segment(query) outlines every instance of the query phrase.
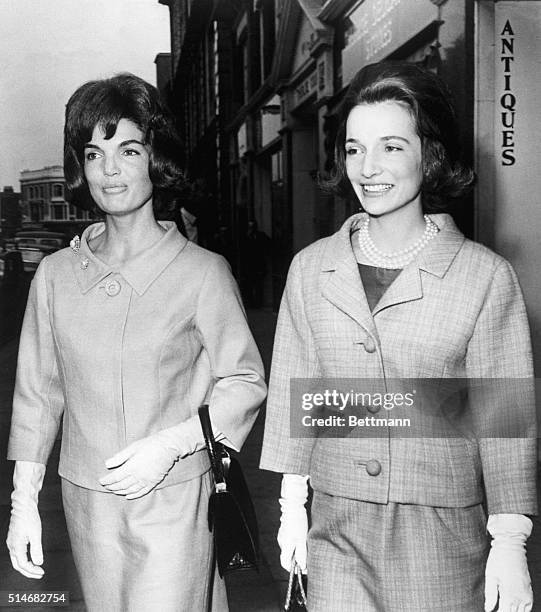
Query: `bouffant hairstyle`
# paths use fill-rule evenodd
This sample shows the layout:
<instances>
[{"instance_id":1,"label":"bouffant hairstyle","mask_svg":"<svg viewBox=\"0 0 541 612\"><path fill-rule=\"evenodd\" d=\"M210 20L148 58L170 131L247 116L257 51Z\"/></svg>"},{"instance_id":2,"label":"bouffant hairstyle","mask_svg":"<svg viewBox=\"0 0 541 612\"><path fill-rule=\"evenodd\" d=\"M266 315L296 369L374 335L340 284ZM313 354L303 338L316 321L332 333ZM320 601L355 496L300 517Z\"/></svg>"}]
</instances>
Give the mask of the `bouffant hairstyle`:
<instances>
[{"instance_id":1,"label":"bouffant hairstyle","mask_svg":"<svg viewBox=\"0 0 541 612\"><path fill-rule=\"evenodd\" d=\"M459 133L451 93L443 80L433 73L416 64L399 61L388 61L368 65L361 69L352 80L341 105L335 147L335 166L329 180L322 183L323 187L342 197L355 197L346 171L345 148L346 123L351 110L357 105L393 101L407 105L409 109L422 144L423 178L421 190L423 213L440 212L447 208L451 200L464 195L473 185L475 174L460 161Z\"/></svg>"},{"instance_id":2,"label":"bouffant hairstyle","mask_svg":"<svg viewBox=\"0 0 541 612\"><path fill-rule=\"evenodd\" d=\"M185 184L182 168L182 148L172 117L164 105L156 88L137 76L127 73L123 73L110 78L88 82L79 87L70 98L66 106L64 136L64 170L68 201L80 207L97 210L90 194L84 172L84 147L91 139L94 128L99 125L107 139L113 137L120 119L130 120L140 129L149 148L149 174L153 187L153 204L155 211L162 212L176 197Z\"/></svg>"}]
</instances>

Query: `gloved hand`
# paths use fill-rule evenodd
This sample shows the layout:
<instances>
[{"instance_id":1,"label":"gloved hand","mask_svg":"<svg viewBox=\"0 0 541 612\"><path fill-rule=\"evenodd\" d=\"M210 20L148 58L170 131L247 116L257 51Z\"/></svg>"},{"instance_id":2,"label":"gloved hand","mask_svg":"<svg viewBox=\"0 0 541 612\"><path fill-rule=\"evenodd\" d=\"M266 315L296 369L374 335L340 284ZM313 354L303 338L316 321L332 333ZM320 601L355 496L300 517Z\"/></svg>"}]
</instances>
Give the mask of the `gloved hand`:
<instances>
[{"instance_id":1,"label":"gloved hand","mask_svg":"<svg viewBox=\"0 0 541 612\"><path fill-rule=\"evenodd\" d=\"M277 536L277 540L281 550L280 563L286 571L290 572L293 555L304 574L307 569L307 543L308 525L307 512L305 506L308 495L308 487L307 482L309 477L293 474L284 474L282 479L280 504L281 508L281 524Z\"/></svg>"},{"instance_id":2,"label":"gloved hand","mask_svg":"<svg viewBox=\"0 0 541 612\"><path fill-rule=\"evenodd\" d=\"M485 612L493 612L499 597L498 612L529 612L533 605L533 595L526 557L526 541L532 531L532 523L530 519L520 514L497 514L488 516L487 529L493 538L485 572Z\"/></svg>"},{"instance_id":3,"label":"gloved hand","mask_svg":"<svg viewBox=\"0 0 541 612\"><path fill-rule=\"evenodd\" d=\"M43 555L41 537L42 533L41 522L38 510L38 498L43 482L46 466L40 463L25 461L16 461L13 479L14 489L11 496L12 504L11 516L6 543L9 550L10 557L13 568L28 578L40 579L44 576L43 563ZM29 544L29 556L27 551Z\"/></svg>"},{"instance_id":4,"label":"gloved hand","mask_svg":"<svg viewBox=\"0 0 541 612\"><path fill-rule=\"evenodd\" d=\"M107 475L99 479L100 484L113 494L125 496L129 499L135 499L141 497L149 492L163 480L178 458L185 457L204 445L204 439L197 415L173 427L165 429L130 444L105 462L106 467L111 470Z\"/></svg>"}]
</instances>

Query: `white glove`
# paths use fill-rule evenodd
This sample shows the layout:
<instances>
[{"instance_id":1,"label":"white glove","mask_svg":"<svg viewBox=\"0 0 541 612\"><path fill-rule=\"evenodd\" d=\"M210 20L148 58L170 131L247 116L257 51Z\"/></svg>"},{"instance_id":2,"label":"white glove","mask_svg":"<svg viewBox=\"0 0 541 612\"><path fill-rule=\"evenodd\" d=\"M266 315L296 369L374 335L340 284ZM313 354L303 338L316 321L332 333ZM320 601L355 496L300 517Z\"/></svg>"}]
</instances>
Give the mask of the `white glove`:
<instances>
[{"instance_id":1,"label":"white glove","mask_svg":"<svg viewBox=\"0 0 541 612\"><path fill-rule=\"evenodd\" d=\"M526 557L526 541L532 531L532 521L522 514L497 514L488 516L487 529L493 538L485 572L485 612L491 612L495 607L499 598L498 612L528 612L532 610L533 602L533 595Z\"/></svg>"},{"instance_id":2,"label":"white glove","mask_svg":"<svg viewBox=\"0 0 541 612\"><path fill-rule=\"evenodd\" d=\"M177 460L190 454L204 446L204 440L199 418L195 416L180 424L163 430L134 442L106 460L105 465L111 472L99 479L100 484L109 491L115 494L124 496L128 499L136 499L148 493L163 480Z\"/></svg>"},{"instance_id":3,"label":"white glove","mask_svg":"<svg viewBox=\"0 0 541 612\"><path fill-rule=\"evenodd\" d=\"M309 477L293 474L284 474L282 479L280 504L281 508L281 524L277 536L277 540L281 550L280 563L286 571L290 572L293 555L304 574L307 569L307 543L308 525L307 512L305 506L308 495L308 487L307 482Z\"/></svg>"},{"instance_id":4,"label":"white glove","mask_svg":"<svg viewBox=\"0 0 541 612\"><path fill-rule=\"evenodd\" d=\"M43 482L46 466L40 463L27 461L16 461L13 479L14 489L11 496L12 503L11 516L6 543L9 550L10 557L13 568L28 578L40 579L44 576L43 563L43 555L41 537L42 533L41 522L38 510L38 498Z\"/></svg>"}]
</instances>

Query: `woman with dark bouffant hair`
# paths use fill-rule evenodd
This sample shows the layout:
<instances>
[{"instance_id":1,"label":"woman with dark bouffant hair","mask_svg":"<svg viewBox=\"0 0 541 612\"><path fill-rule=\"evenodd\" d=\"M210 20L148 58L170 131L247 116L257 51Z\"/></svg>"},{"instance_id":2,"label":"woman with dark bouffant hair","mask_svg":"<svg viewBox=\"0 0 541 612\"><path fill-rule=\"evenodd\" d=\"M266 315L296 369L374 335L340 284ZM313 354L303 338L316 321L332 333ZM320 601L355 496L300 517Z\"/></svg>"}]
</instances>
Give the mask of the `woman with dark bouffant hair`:
<instances>
[{"instance_id":1,"label":"woman with dark bouffant hair","mask_svg":"<svg viewBox=\"0 0 541 612\"><path fill-rule=\"evenodd\" d=\"M64 130L64 170L68 200L76 206L93 209L98 216L104 216L103 212L92 198L84 173L84 147L96 124L100 123L104 126L106 138L110 138L115 132L117 123L121 118L129 117L145 135L145 141L149 148L149 176L153 186L153 207L155 212L159 214L164 212L169 202L185 188L185 183L182 168L182 148L171 115L157 96L155 88L143 80L130 74L121 74L108 81L108 88L104 88L104 81L89 82L74 94L70 102Z\"/></svg>"},{"instance_id":2,"label":"woman with dark bouffant hair","mask_svg":"<svg viewBox=\"0 0 541 612\"><path fill-rule=\"evenodd\" d=\"M28 578L40 578L44 575L40 519L37 503L47 462L62 419L63 429L59 469L65 514L73 553L88 611L109 610L228 610L224 584L217 574L206 512L212 481L197 412L200 405L208 402L214 432L225 444L239 450L248 434L265 393L262 364L246 320L238 290L226 260L193 244L181 235L172 221L156 221L156 200L164 202L182 186L178 141L172 122L155 88L134 75L124 74L82 85L67 102L65 131L65 175L72 204L95 206L104 219L73 239L70 247L43 259L33 279L22 332L8 457L16 461L8 542L13 567Z\"/></svg>"},{"instance_id":3,"label":"woman with dark bouffant hair","mask_svg":"<svg viewBox=\"0 0 541 612\"><path fill-rule=\"evenodd\" d=\"M304 249L293 259L282 301L274 345L261 467L282 473L280 544L282 565L288 571L295 562L308 574L308 609L312 612L479 611L483 610L530 611L533 601L524 546L533 526L528 516L536 513L536 425L531 383L533 375L528 322L520 288L511 264L488 249L465 238L445 211L471 187L475 175L460 161L457 124L449 90L438 76L410 62L384 62L365 66L352 80L342 105L335 152L336 170L325 186L340 196L356 198L362 211L349 218L337 233ZM313 491L310 528L305 506L309 482Z\"/></svg>"},{"instance_id":4,"label":"woman with dark bouffant hair","mask_svg":"<svg viewBox=\"0 0 541 612\"><path fill-rule=\"evenodd\" d=\"M475 178L472 170L463 164L460 157L459 133L450 91L444 82L432 73L414 64L387 62L383 64L373 64L360 71L351 83L341 106L335 149L335 167L331 179L321 186L341 197L354 197L355 192L347 173L347 152L343 145L345 141L347 119L352 109L361 104L375 104L379 102L393 101L406 106L420 138L422 160L421 205L424 213L444 212L453 204L453 200L464 195L470 190Z\"/></svg>"}]
</instances>

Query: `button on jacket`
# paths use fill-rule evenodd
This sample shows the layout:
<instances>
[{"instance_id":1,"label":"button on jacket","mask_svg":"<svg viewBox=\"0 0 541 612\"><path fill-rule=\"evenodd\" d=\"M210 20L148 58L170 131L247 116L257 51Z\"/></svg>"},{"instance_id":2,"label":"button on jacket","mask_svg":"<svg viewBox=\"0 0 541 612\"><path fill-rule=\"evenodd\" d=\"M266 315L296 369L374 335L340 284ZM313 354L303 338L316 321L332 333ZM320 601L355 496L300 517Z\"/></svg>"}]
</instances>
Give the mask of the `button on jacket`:
<instances>
[{"instance_id":1,"label":"button on jacket","mask_svg":"<svg viewBox=\"0 0 541 612\"><path fill-rule=\"evenodd\" d=\"M290 406L290 382L291 378L384 380L397 379L525 379L525 388L533 379L530 339L525 307L515 273L507 261L481 245L464 238L449 215L430 215L441 230L414 261L407 265L389 287L371 313L368 305L350 240L351 232L360 219L354 214L335 235L321 240L301 251L292 262L279 315L272 362L261 467L284 473L309 474L314 489L332 495L378 503L392 502L440 507L466 507L486 500L489 513L515 513L532 514L536 513L536 428L533 396L525 391L524 402L515 405L497 404L489 406L496 416L508 413L521 425L511 437L457 435L446 437L428 432L422 437L401 436L390 428L378 436L368 437L358 428L348 438L298 437L290 434L290 410L301 410L300 406ZM472 399L470 411L482 410Z\"/></svg>"},{"instance_id":2,"label":"button on jacket","mask_svg":"<svg viewBox=\"0 0 541 612\"><path fill-rule=\"evenodd\" d=\"M102 222L85 229L78 253L68 247L43 259L32 282L21 338L8 458L46 463L63 416L63 433L59 474L73 483L90 489L103 490L97 479L106 473L105 460L132 442L195 416L199 405L209 402L213 423L235 448L240 448L253 423L265 394L262 362L246 321L237 286L224 259L187 241L171 222L160 222L167 231L159 242L119 268L108 266L93 255L86 242L104 230ZM171 485L201 475L210 467L204 449L176 462L159 487Z\"/></svg>"}]
</instances>

